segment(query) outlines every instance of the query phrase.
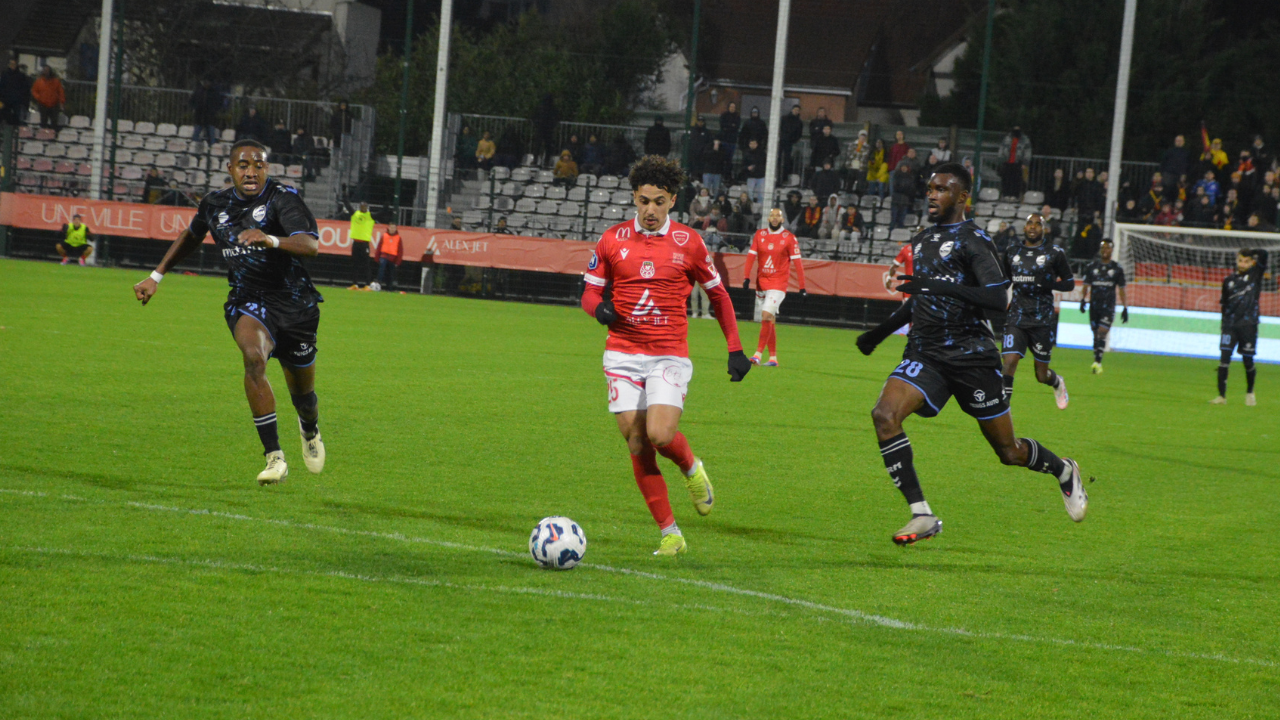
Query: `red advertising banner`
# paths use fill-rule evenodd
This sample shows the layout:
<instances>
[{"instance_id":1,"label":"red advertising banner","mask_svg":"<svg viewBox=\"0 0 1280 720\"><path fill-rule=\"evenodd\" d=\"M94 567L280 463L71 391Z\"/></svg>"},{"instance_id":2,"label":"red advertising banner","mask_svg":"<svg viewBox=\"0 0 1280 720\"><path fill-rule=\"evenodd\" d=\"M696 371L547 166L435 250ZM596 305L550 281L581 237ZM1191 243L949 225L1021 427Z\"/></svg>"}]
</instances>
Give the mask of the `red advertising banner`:
<instances>
[{"instance_id":1,"label":"red advertising banner","mask_svg":"<svg viewBox=\"0 0 1280 720\"><path fill-rule=\"evenodd\" d=\"M404 259L417 260L429 252L436 263L578 275L586 271L595 243L567 240L407 227L401 227ZM189 224L195 210L165 206L39 195L0 193L0 224L27 229L58 230L78 213L91 231L98 234L173 241ZM808 291L818 294L899 301L901 295L885 290L884 283L888 270L886 266L808 259L804 263ZM347 255L350 251L349 222L333 220L319 220L319 240L321 253ZM741 286L746 255L717 253L715 261L719 271L730 286ZM386 225L377 225L374 233L385 232ZM793 272L791 290L799 289Z\"/></svg>"}]
</instances>

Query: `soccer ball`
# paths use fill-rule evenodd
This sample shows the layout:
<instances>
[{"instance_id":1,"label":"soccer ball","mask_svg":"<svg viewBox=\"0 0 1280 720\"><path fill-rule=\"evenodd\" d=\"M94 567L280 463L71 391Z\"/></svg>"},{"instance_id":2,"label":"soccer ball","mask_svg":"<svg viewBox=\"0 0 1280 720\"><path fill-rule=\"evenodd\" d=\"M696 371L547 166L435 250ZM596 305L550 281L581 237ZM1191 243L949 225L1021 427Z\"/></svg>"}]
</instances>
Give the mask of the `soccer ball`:
<instances>
[{"instance_id":1,"label":"soccer ball","mask_svg":"<svg viewBox=\"0 0 1280 720\"><path fill-rule=\"evenodd\" d=\"M551 516L540 521L533 531L530 538L530 553L537 562L544 567L561 570L571 569L579 563L585 554L586 538L579 525L569 518L561 516Z\"/></svg>"},{"instance_id":2,"label":"soccer ball","mask_svg":"<svg viewBox=\"0 0 1280 720\"><path fill-rule=\"evenodd\" d=\"M375 282L370 283L370 287L372 291L376 292L380 292L382 288L379 283L375 281Z\"/></svg>"}]
</instances>

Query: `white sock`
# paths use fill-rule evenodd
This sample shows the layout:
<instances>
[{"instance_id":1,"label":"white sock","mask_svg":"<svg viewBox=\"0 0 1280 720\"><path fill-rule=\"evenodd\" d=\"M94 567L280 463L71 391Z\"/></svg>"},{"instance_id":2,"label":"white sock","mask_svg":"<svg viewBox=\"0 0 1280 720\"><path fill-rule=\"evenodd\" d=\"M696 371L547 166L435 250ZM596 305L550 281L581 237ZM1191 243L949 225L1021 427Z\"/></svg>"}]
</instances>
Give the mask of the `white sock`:
<instances>
[{"instance_id":1,"label":"white sock","mask_svg":"<svg viewBox=\"0 0 1280 720\"><path fill-rule=\"evenodd\" d=\"M682 534L677 524L673 523L673 524L661 530L661 535L665 537L665 536L670 535L682 535Z\"/></svg>"},{"instance_id":2,"label":"white sock","mask_svg":"<svg viewBox=\"0 0 1280 720\"><path fill-rule=\"evenodd\" d=\"M926 500L919 502L910 504L910 509L913 515L933 515L930 507Z\"/></svg>"},{"instance_id":3,"label":"white sock","mask_svg":"<svg viewBox=\"0 0 1280 720\"><path fill-rule=\"evenodd\" d=\"M1061 484L1069 482L1072 478L1073 470L1071 463L1064 461L1064 469L1062 475L1058 478Z\"/></svg>"},{"instance_id":4,"label":"white sock","mask_svg":"<svg viewBox=\"0 0 1280 720\"><path fill-rule=\"evenodd\" d=\"M695 458L695 462L689 471L684 474L688 477L691 477L695 475L701 463L699 459Z\"/></svg>"}]
</instances>

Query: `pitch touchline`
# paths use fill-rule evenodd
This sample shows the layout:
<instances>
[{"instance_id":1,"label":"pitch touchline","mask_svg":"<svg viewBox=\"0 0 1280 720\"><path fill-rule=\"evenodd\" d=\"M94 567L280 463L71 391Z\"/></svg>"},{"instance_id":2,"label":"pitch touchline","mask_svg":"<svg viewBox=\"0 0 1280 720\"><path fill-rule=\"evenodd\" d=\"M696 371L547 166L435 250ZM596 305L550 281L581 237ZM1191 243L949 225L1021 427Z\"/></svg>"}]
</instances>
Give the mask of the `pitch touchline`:
<instances>
[{"instance_id":1,"label":"pitch touchline","mask_svg":"<svg viewBox=\"0 0 1280 720\"><path fill-rule=\"evenodd\" d=\"M937 628L855 610L707 581L667 576L645 571L582 562L578 567L666 582L673 582L724 593L756 598L835 615L887 628L944 634L979 639L1009 640L1019 642L1051 644L1091 649L1162 655L1174 657L1273 667L1280 665L1273 661L1249 658L1235 658L1221 655L1145 649L1138 647L1008 633L972 631L961 628ZM233 520L264 523L284 527L429 545L451 549L487 553L509 557L525 557L525 553L394 533L353 529L270 518L265 518L205 509L180 508L127 500L123 505L149 511L216 517ZM47 493L0 488L0 493L37 497L53 497ZM60 495L62 499L87 501L76 496Z\"/></svg>"}]
</instances>

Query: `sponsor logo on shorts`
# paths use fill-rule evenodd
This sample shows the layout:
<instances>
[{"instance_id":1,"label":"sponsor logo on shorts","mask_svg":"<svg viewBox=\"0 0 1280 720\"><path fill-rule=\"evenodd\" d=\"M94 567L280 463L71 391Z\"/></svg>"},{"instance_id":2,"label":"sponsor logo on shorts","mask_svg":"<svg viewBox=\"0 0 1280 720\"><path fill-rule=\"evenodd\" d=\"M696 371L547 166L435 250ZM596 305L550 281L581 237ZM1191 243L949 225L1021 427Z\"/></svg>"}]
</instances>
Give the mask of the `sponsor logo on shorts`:
<instances>
[{"instance_id":1,"label":"sponsor logo on shorts","mask_svg":"<svg viewBox=\"0 0 1280 720\"><path fill-rule=\"evenodd\" d=\"M654 277L656 273L656 269L654 263L651 261L643 261L640 271L640 277L647 279Z\"/></svg>"},{"instance_id":2,"label":"sponsor logo on shorts","mask_svg":"<svg viewBox=\"0 0 1280 720\"><path fill-rule=\"evenodd\" d=\"M985 398L985 392L980 389L979 390L975 390L974 395L974 399L979 402L982 402Z\"/></svg>"},{"instance_id":3,"label":"sponsor logo on shorts","mask_svg":"<svg viewBox=\"0 0 1280 720\"><path fill-rule=\"evenodd\" d=\"M682 387L685 382L684 373L682 368L676 365L672 365L665 368L662 376L664 381L675 387Z\"/></svg>"}]
</instances>

